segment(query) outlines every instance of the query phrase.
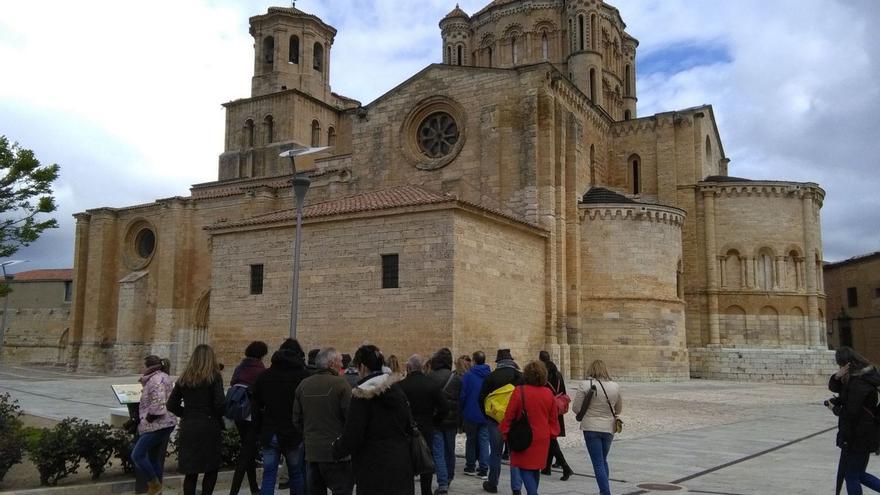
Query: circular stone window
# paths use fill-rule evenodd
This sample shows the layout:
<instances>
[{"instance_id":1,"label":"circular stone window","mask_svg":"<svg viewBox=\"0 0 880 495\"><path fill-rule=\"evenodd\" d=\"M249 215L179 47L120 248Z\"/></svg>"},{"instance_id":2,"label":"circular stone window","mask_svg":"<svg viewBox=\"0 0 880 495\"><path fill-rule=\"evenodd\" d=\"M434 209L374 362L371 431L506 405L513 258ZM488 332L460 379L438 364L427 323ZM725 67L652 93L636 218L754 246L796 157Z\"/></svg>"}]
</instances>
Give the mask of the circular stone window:
<instances>
[{"instance_id":1,"label":"circular stone window","mask_svg":"<svg viewBox=\"0 0 880 495\"><path fill-rule=\"evenodd\" d=\"M418 130L418 144L421 151L424 155L430 158L441 158L451 153L460 137L458 126L454 118L449 114L445 112L436 112L425 118L421 123Z\"/></svg>"},{"instance_id":2,"label":"circular stone window","mask_svg":"<svg viewBox=\"0 0 880 495\"><path fill-rule=\"evenodd\" d=\"M157 247L157 236L155 227L145 219L138 219L131 223L126 230L123 247L123 255L124 261L128 268L132 270L140 270L146 267L151 261L155 254Z\"/></svg>"},{"instance_id":3,"label":"circular stone window","mask_svg":"<svg viewBox=\"0 0 880 495\"><path fill-rule=\"evenodd\" d=\"M156 240L155 234L150 228L144 228L137 232L135 239L135 251L141 258L146 259L150 258L155 250Z\"/></svg>"},{"instance_id":4,"label":"circular stone window","mask_svg":"<svg viewBox=\"0 0 880 495\"><path fill-rule=\"evenodd\" d=\"M407 115L401 125L399 138L404 155L416 168L426 171L437 170L451 163L461 151L465 143L467 118L463 107L457 102L445 96L436 95L425 99L417 103Z\"/></svg>"}]
</instances>

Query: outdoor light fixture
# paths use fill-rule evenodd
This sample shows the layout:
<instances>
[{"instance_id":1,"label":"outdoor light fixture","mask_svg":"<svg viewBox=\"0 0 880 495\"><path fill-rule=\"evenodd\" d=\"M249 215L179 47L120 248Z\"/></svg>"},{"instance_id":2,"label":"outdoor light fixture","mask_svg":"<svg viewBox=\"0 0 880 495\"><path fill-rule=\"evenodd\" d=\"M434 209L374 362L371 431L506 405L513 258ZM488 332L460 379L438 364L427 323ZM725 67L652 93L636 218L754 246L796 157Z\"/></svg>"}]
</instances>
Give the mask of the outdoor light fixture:
<instances>
[{"instance_id":1,"label":"outdoor light fixture","mask_svg":"<svg viewBox=\"0 0 880 495\"><path fill-rule=\"evenodd\" d=\"M311 182L309 178L303 175L297 175L295 157L321 152L329 147L307 147L293 149L282 152L279 157L290 158L294 176L291 181L295 199L296 215L296 226L294 246L293 275L291 298L290 338L297 338L298 291L300 264L300 258L302 223L302 211L306 196Z\"/></svg>"},{"instance_id":2,"label":"outdoor light fixture","mask_svg":"<svg viewBox=\"0 0 880 495\"><path fill-rule=\"evenodd\" d=\"M0 323L0 357L2 357L2 348L5 337L9 299L10 294L8 291L4 298L4 306L2 319L2 323ZM0 263L0 268L2 268L3 278L3 283L6 285L8 278L5 267L17 264L29 262L29 260L8 260Z\"/></svg>"}]
</instances>

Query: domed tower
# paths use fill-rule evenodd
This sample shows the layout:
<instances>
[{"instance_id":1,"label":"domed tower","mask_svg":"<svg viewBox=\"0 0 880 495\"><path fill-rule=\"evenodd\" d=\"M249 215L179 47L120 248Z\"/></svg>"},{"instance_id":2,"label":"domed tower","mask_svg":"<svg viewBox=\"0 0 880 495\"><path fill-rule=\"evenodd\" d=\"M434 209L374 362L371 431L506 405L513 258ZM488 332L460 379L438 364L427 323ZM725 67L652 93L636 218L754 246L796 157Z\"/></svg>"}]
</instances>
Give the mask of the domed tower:
<instances>
[{"instance_id":1,"label":"domed tower","mask_svg":"<svg viewBox=\"0 0 880 495\"><path fill-rule=\"evenodd\" d=\"M456 7L440 21L439 25L441 29L443 56L443 60L445 64L454 65L473 65L473 61L470 59L471 47L471 38L470 19L467 13L465 12L456 3Z\"/></svg>"},{"instance_id":2,"label":"domed tower","mask_svg":"<svg viewBox=\"0 0 880 495\"><path fill-rule=\"evenodd\" d=\"M623 74L624 94L623 98L624 120L632 119L637 117L636 77L635 68L636 50L638 41L624 32L623 41Z\"/></svg>"},{"instance_id":3,"label":"domed tower","mask_svg":"<svg viewBox=\"0 0 880 495\"><path fill-rule=\"evenodd\" d=\"M570 77L575 85L597 105L604 106L602 100L602 81L603 55L599 47L600 39L600 15L595 3L567 2L565 16L568 30L569 52L567 63Z\"/></svg>"},{"instance_id":4,"label":"domed tower","mask_svg":"<svg viewBox=\"0 0 880 495\"><path fill-rule=\"evenodd\" d=\"M329 77L330 50L337 31L317 17L291 7L271 7L266 14L250 17L250 34L254 37L255 43L254 75L252 81L252 97L260 96L290 89L298 89L326 102L331 101Z\"/></svg>"}]
</instances>

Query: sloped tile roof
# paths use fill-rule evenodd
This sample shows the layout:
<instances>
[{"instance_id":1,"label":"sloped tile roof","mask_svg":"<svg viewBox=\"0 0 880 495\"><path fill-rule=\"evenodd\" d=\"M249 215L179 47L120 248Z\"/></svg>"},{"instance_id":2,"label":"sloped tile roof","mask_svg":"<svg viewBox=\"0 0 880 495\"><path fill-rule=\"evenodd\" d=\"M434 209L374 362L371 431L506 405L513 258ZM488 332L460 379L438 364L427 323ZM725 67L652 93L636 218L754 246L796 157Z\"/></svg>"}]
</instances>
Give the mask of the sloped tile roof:
<instances>
[{"instance_id":1,"label":"sloped tile roof","mask_svg":"<svg viewBox=\"0 0 880 495\"><path fill-rule=\"evenodd\" d=\"M343 198L307 205L303 209L303 218L313 218L336 215L381 210L400 207L418 206L457 201L454 196L438 194L415 186L401 186L372 192L363 193ZM237 222L216 224L207 228L214 229L265 224L294 220L296 213L295 208L291 208L253 217Z\"/></svg>"},{"instance_id":2,"label":"sloped tile roof","mask_svg":"<svg viewBox=\"0 0 880 495\"><path fill-rule=\"evenodd\" d=\"M582 204L597 204L612 203L637 204L638 202L620 194L605 188L599 187L592 187L583 197L581 201Z\"/></svg>"},{"instance_id":3,"label":"sloped tile roof","mask_svg":"<svg viewBox=\"0 0 880 495\"><path fill-rule=\"evenodd\" d=\"M20 272L13 275L13 281L73 281L73 269L38 269L28 271Z\"/></svg>"},{"instance_id":4,"label":"sloped tile roof","mask_svg":"<svg viewBox=\"0 0 880 495\"><path fill-rule=\"evenodd\" d=\"M704 180L704 182L752 182L752 180L748 179L730 176L725 176L715 175L713 176L707 176Z\"/></svg>"},{"instance_id":5,"label":"sloped tile roof","mask_svg":"<svg viewBox=\"0 0 880 495\"><path fill-rule=\"evenodd\" d=\"M460 8L459 4L456 4L455 8L444 17L444 19L458 18L460 17L465 18L469 18L468 14Z\"/></svg>"}]
</instances>

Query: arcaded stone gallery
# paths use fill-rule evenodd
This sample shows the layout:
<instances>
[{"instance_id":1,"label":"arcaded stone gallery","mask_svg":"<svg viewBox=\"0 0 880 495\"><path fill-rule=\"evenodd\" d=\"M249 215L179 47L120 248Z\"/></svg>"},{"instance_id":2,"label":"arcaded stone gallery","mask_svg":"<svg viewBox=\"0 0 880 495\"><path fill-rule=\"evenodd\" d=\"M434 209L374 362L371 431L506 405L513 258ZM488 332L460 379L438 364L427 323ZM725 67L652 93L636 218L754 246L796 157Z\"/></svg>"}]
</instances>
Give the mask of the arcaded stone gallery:
<instances>
[{"instance_id":1,"label":"arcaded stone gallery","mask_svg":"<svg viewBox=\"0 0 880 495\"><path fill-rule=\"evenodd\" d=\"M367 340L401 357L449 346L456 354L507 347L522 361L547 348L567 374L580 379L591 359L604 358L617 377L645 380L683 380L692 377L747 379L808 383L823 380L831 361L825 342L819 213L825 192L816 184L732 178L711 105L644 116L637 115L636 39L627 34L619 10L599 0L496 0L471 16L457 7L439 23L443 56L368 105L332 92L328 75L336 30L317 17L290 7L276 7L250 19L255 51L251 96L226 103L226 137L216 180L192 186L190 195L124 208L97 208L77 215L75 289L67 359L72 368L118 372L135 370L145 353L168 355L179 366L197 343L211 343L226 363L236 362L247 343L258 338L276 346L288 335L295 215L291 188L292 164L279 153L304 146L330 146L324 153L297 158L296 169L313 180L304 212L298 336L306 349L330 344L348 353Z\"/></svg>"}]
</instances>

